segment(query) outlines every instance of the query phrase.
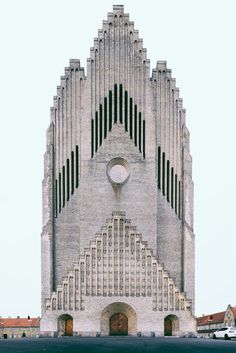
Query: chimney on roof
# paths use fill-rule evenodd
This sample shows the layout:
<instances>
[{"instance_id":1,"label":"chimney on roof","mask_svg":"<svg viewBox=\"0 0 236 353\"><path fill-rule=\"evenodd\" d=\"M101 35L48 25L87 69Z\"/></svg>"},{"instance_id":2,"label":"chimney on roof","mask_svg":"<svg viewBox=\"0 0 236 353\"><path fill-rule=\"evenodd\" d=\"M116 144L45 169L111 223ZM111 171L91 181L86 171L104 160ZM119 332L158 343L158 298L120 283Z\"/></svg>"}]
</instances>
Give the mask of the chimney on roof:
<instances>
[{"instance_id":1,"label":"chimney on roof","mask_svg":"<svg viewBox=\"0 0 236 353\"><path fill-rule=\"evenodd\" d=\"M28 320L30 320L30 316L28 314Z\"/></svg>"},{"instance_id":2,"label":"chimney on roof","mask_svg":"<svg viewBox=\"0 0 236 353\"><path fill-rule=\"evenodd\" d=\"M20 316L17 316L17 319L20 319Z\"/></svg>"}]
</instances>

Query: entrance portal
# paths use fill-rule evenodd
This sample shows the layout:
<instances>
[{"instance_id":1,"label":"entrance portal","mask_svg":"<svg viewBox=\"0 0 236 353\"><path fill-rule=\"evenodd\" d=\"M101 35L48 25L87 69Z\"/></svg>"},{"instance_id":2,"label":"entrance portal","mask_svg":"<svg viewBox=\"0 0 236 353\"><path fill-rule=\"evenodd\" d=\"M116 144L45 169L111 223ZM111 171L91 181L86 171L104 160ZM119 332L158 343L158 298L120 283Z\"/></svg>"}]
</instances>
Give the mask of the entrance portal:
<instances>
[{"instance_id":1,"label":"entrance portal","mask_svg":"<svg viewBox=\"0 0 236 353\"><path fill-rule=\"evenodd\" d=\"M165 319L164 324L164 335L167 336L172 336L172 321L169 319Z\"/></svg>"},{"instance_id":2,"label":"entrance portal","mask_svg":"<svg viewBox=\"0 0 236 353\"><path fill-rule=\"evenodd\" d=\"M58 319L58 332L59 336L73 336L73 319L70 315L66 314L62 314Z\"/></svg>"},{"instance_id":3,"label":"entrance portal","mask_svg":"<svg viewBox=\"0 0 236 353\"><path fill-rule=\"evenodd\" d=\"M73 336L73 319L66 319L65 322L65 335L68 336Z\"/></svg>"},{"instance_id":4,"label":"entrance portal","mask_svg":"<svg viewBox=\"0 0 236 353\"><path fill-rule=\"evenodd\" d=\"M172 315L168 315L164 320L164 336L170 336L177 335L179 330L179 321L177 317L178 316Z\"/></svg>"},{"instance_id":5,"label":"entrance portal","mask_svg":"<svg viewBox=\"0 0 236 353\"><path fill-rule=\"evenodd\" d=\"M122 335L137 335L137 316L135 310L129 305L123 302L115 302L110 304L103 309L101 313L101 336L111 335L115 336Z\"/></svg>"},{"instance_id":6,"label":"entrance portal","mask_svg":"<svg viewBox=\"0 0 236 353\"><path fill-rule=\"evenodd\" d=\"M128 320L127 316L121 313L116 313L110 317L110 335L117 336L129 335L128 334Z\"/></svg>"}]
</instances>

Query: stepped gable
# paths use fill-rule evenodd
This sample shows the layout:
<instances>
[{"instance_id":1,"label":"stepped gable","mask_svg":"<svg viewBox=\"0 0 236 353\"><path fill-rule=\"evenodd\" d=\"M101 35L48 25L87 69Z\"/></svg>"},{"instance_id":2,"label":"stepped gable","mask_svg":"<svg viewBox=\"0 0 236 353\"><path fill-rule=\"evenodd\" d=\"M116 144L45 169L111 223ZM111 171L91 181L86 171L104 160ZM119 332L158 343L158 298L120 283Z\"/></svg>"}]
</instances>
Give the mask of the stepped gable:
<instances>
[{"instance_id":1,"label":"stepped gable","mask_svg":"<svg viewBox=\"0 0 236 353\"><path fill-rule=\"evenodd\" d=\"M152 250L148 248L147 242L143 241L141 235L131 223L131 220L125 218L125 212L113 212L112 218L107 220L106 225L101 228L101 232L97 233L93 242L91 242L89 248L84 249L84 255L79 255L79 260L62 280L61 284L57 286L56 292L53 292L51 298L46 300L46 310L85 310L83 297L88 296L137 297L152 297L153 307L153 311L160 310L190 310L191 306L191 301L187 299L185 293L181 293L170 276L158 262L157 258L153 255Z\"/></svg>"}]
</instances>

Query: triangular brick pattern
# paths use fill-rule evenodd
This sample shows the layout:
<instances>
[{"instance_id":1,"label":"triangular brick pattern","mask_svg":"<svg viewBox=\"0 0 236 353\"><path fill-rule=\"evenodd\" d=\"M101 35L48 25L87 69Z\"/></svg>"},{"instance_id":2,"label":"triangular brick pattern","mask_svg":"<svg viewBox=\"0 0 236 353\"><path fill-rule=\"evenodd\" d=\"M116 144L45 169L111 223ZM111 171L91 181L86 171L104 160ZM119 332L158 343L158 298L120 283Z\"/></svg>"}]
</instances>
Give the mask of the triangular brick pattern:
<instances>
[{"instance_id":1,"label":"triangular brick pattern","mask_svg":"<svg viewBox=\"0 0 236 353\"><path fill-rule=\"evenodd\" d=\"M73 268L57 287L56 292L53 292L51 298L46 301L46 310L84 310L84 296L123 297L152 297L153 309L163 311L189 310L192 304L186 297L175 285L173 280L158 262L151 249L148 248L147 242L143 241L141 236L131 224L130 220L125 218L125 212L114 212L111 219L108 218L106 226L102 227L101 232L96 235L95 240L91 242L89 248L85 248L84 255L80 255L78 263L75 263Z\"/></svg>"},{"instance_id":2,"label":"triangular brick pattern","mask_svg":"<svg viewBox=\"0 0 236 353\"><path fill-rule=\"evenodd\" d=\"M95 112L95 117L91 121L91 157L93 158L98 149L102 144L103 140L107 138L107 134L112 130L113 125L118 123L124 125L124 131L129 133L130 139L134 141L134 145L138 147L138 151L143 153L141 154L145 160L145 135L146 123L143 119L142 114L139 110L137 104L132 103L134 98L130 97L127 90L123 91L123 84L115 84L113 90L109 90L109 94L104 99L103 103L100 103L99 110Z\"/></svg>"}]
</instances>

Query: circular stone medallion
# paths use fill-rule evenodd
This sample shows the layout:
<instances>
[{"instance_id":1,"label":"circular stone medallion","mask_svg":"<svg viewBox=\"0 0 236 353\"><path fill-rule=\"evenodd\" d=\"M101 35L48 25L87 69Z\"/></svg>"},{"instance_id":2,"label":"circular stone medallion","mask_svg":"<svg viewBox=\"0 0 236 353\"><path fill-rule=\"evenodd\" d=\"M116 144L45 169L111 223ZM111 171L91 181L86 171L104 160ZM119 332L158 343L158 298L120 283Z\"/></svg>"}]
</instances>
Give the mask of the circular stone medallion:
<instances>
[{"instance_id":1,"label":"circular stone medallion","mask_svg":"<svg viewBox=\"0 0 236 353\"><path fill-rule=\"evenodd\" d=\"M130 170L128 162L124 159L120 157L116 157L109 162L107 166L107 173L109 180L112 184L124 184L128 180L130 172Z\"/></svg>"}]
</instances>

